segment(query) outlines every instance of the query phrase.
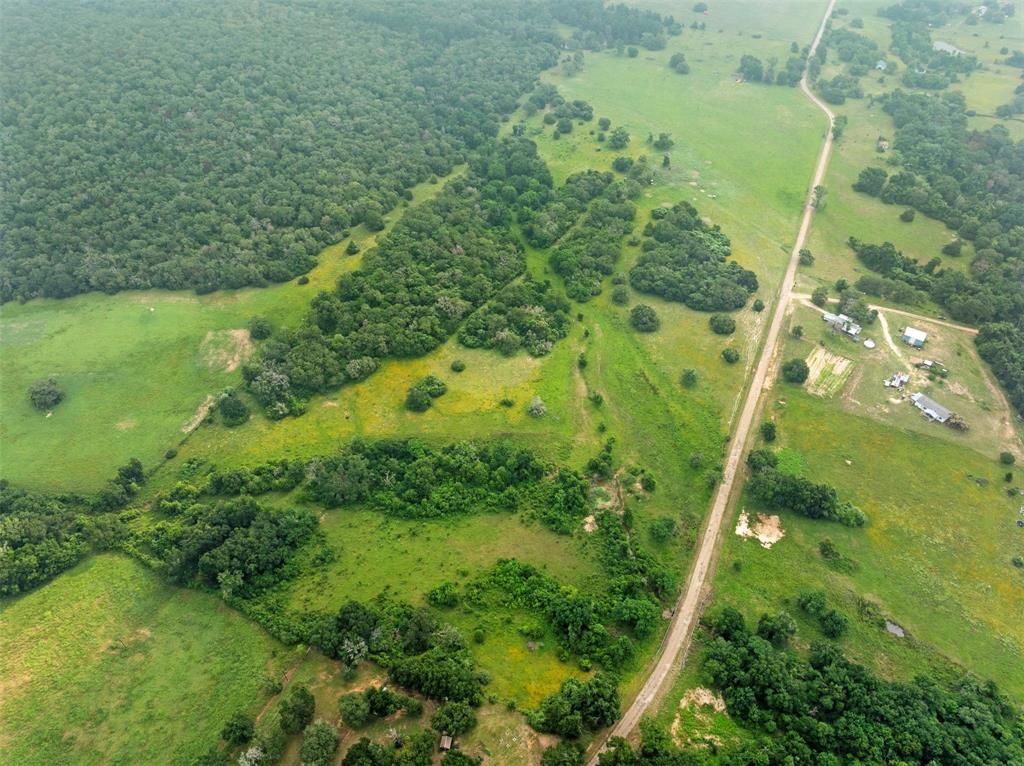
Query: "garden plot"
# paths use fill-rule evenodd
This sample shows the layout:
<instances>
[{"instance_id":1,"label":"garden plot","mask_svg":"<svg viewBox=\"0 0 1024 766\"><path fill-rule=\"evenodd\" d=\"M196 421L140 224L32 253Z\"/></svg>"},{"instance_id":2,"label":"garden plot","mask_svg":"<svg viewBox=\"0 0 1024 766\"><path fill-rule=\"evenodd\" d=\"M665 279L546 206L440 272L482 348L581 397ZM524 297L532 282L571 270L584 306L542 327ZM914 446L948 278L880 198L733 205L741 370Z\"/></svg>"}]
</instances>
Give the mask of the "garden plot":
<instances>
[{"instance_id":1,"label":"garden plot","mask_svg":"<svg viewBox=\"0 0 1024 766\"><path fill-rule=\"evenodd\" d=\"M853 372L853 360L834 354L823 347L817 347L807 359L809 374L806 387L811 394L823 397L829 397L840 391Z\"/></svg>"}]
</instances>

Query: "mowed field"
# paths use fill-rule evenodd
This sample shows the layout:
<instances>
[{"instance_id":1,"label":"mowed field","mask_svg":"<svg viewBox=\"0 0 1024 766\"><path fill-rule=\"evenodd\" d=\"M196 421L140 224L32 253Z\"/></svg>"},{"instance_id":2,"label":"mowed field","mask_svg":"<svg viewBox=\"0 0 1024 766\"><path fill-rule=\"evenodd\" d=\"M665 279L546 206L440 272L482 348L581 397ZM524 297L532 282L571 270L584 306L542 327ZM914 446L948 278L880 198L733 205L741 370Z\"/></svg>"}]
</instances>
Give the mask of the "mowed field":
<instances>
[{"instance_id":1,"label":"mowed field","mask_svg":"<svg viewBox=\"0 0 1024 766\"><path fill-rule=\"evenodd\" d=\"M18 766L53 764L189 764L217 741L224 721L239 708L256 714L262 682L269 675L279 675L293 653L213 596L169 587L136 562L121 556L103 555L92 558L47 585L16 600L0 602L0 652L5 670L0 685L0 763Z\"/></svg>"}]
</instances>

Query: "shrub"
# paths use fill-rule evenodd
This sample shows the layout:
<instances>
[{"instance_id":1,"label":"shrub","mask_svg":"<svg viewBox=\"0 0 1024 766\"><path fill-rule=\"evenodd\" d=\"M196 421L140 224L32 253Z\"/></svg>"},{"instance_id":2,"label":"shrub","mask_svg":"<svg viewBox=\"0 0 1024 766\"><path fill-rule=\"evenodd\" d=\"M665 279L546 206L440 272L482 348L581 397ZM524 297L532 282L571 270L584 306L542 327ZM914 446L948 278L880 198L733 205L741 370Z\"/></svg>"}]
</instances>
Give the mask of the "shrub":
<instances>
[{"instance_id":1,"label":"shrub","mask_svg":"<svg viewBox=\"0 0 1024 766\"><path fill-rule=\"evenodd\" d=\"M428 375L409 389L405 403L406 408L414 412L423 412L431 406L431 400L441 396L447 392L447 385L434 375Z\"/></svg>"},{"instance_id":2,"label":"shrub","mask_svg":"<svg viewBox=\"0 0 1024 766\"><path fill-rule=\"evenodd\" d=\"M766 421L761 424L760 431L765 442L771 442L775 441L777 434L777 427L774 421Z\"/></svg>"},{"instance_id":3,"label":"shrub","mask_svg":"<svg viewBox=\"0 0 1024 766\"><path fill-rule=\"evenodd\" d=\"M723 314L713 314L709 320L710 329L716 334L721 335L728 335L734 333L736 328L736 323L733 318Z\"/></svg>"},{"instance_id":4,"label":"shrub","mask_svg":"<svg viewBox=\"0 0 1024 766\"><path fill-rule=\"evenodd\" d=\"M843 614L834 609L827 609L819 615L819 623L823 634L832 639L837 639L846 633L848 626L848 620Z\"/></svg>"},{"instance_id":5,"label":"shrub","mask_svg":"<svg viewBox=\"0 0 1024 766\"><path fill-rule=\"evenodd\" d=\"M810 266L814 264L815 258L809 249L803 247L798 254L799 264L805 266Z\"/></svg>"},{"instance_id":6,"label":"shrub","mask_svg":"<svg viewBox=\"0 0 1024 766\"><path fill-rule=\"evenodd\" d=\"M300 759L303 766L328 766L332 763L339 744L339 734L333 726L321 719L306 728L300 750Z\"/></svg>"},{"instance_id":7,"label":"shrub","mask_svg":"<svg viewBox=\"0 0 1024 766\"><path fill-rule=\"evenodd\" d=\"M48 411L65 399L65 392L59 388L55 379L51 378L46 378L37 380L29 386L28 393L29 399L34 407L40 411Z\"/></svg>"},{"instance_id":8,"label":"shrub","mask_svg":"<svg viewBox=\"0 0 1024 766\"><path fill-rule=\"evenodd\" d=\"M1018 554L1014 556L1011 560L1012 566L1019 568L1024 568L1024 556Z\"/></svg>"},{"instance_id":9,"label":"shrub","mask_svg":"<svg viewBox=\"0 0 1024 766\"><path fill-rule=\"evenodd\" d=\"M646 473L644 473L640 478L640 485L643 490L649 493L654 491L656 487L656 482L653 477Z\"/></svg>"},{"instance_id":10,"label":"shrub","mask_svg":"<svg viewBox=\"0 0 1024 766\"><path fill-rule=\"evenodd\" d=\"M826 287L818 287L813 290L811 299L813 304L819 307L822 307L826 305L828 301L828 292Z\"/></svg>"},{"instance_id":11,"label":"shrub","mask_svg":"<svg viewBox=\"0 0 1024 766\"><path fill-rule=\"evenodd\" d=\"M170 460L176 457L178 453L177 449L171 448L166 451L164 455L165 460Z\"/></svg>"},{"instance_id":12,"label":"shrub","mask_svg":"<svg viewBox=\"0 0 1024 766\"><path fill-rule=\"evenodd\" d=\"M676 532L676 523L671 517L660 517L653 522L650 528L650 534L652 538L656 543L663 544L669 541Z\"/></svg>"},{"instance_id":13,"label":"shrub","mask_svg":"<svg viewBox=\"0 0 1024 766\"><path fill-rule=\"evenodd\" d=\"M309 277L306 275L302 275L297 279L297 284L301 285L305 285L309 284Z\"/></svg>"},{"instance_id":14,"label":"shrub","mask_svg":"<svg viewBox=\"0 0 1024 766\"><path fill-rule=\"evenodd\" d=\"M901 213L899 217L901 221L906 222L911 222L915 219L916 211L912 208L907 208Z\"/></svg>"},{"instance_id":15,"label":"shrub","mask_svg":"<svg viewBox=\"0 0 1024 766\"><path fill-rule=\"evenodd\" d=\"M341 717L346 726L355 729L363 727L370 718L370 707L365 695L357 692L344 695L338 700L338 706Z\"/></svg>"},{"instance_id":16,"label":"shrub","mask_svg":"<svg viewBox=\"0 0 1024 766\"><path fill-rule=\"evenodd\" d=\"M722 351L721 356L724 361L729 364L734 364L739 361L740 356L738 351L732 347L728 347Z\"/></svg>"},{"instance_id":17,"label":"shrub","mask_svg":"<svg viewBox=\"0 0 1024 766\"><path fill-rule=\"evenodd\" d=\"M754 311L759 313L763 311L765 307L763 300L759 299L755 299L752 305Z\"/></svg>"},{"instance_id":18,"label":"shrub","mask_svg":"<svg viewBox=\"0 0 1024 766\"><path fill-rule=\"evenodd\" d=\"M579 743L568 741L563 741L545 749L541 758L541 766L583 766L584 748Z\"/></svg>"},{"instance_id":19,"label":"shrub","mask_svg":"<svg viewBox=\"0 0 1024 766\"><path fill-rule=\"evenodd\" d=\"M641 332L655 332L660 326L660 320L652 307L644 304L639 304L630 311L630 322L633 328Z\"/></svg>"},{"instance_id":20,"label":"shrub","mask_svg":"<svg viewBox=\"0 0 1024 766\"><path fill-rule=\"evenodd\" d=\"M683 370L681 377L681 384L687 388L692 388L696 386L698 382L698 373L693 368L687 368Z\"/></svg>"},{"instance_id":21,"label":"shrub","mask_svg":"<svg viewBox=\"0 0 1024 766\"><path fill-rule=\"evenodd\" d=\"M792 328L792 335L798 339L803 337L804 331L802 325L797 325Z\"/></svg>"},{"instance_id":22,"label":"shrub","mask_svg":"<svg viewBox=\"0 0 1024 766\"><path fill-rule=\"evenodd\" d=\"M630 156L618 156L613 161L612 166L615 171L622 173L626 173L632 168L634 161Z\"/></svg>"},{"instance_id":23,"label":"shrub","mask_svg":"<svg viewBox=\"0 0 1024 766\"><path fill-rule=\"evenodd\" d=\"M254 340L262 340L268 338L272 333L272 327L270 323L266 318L259 316L254 316L249 321L248 326L250 337Z\"/></svg>"},{"instance_id":24,"label":"shrub","mask_svg":"<svg viewBox=\"0 0 1024 766\"><path fill-rule=\"evenodd\" d=\"M1011 452L1005 451L1001 453L999 459L1003 465L1012 466L1015 462L1015 457Z\"/></svg>"},{"instance_id":25,"label":"shrub","mask_svg":"<svg viewBox=\"0 0 1024 766\"><path fill-rule=\"evenodd\" d=\"M620 285L613 288L611 295L612 300L615 304L622 305L628 304L629 300L629 290L624 286Z\"/></svg>"},{"instance_id":26,"label":"shrub","mask_svg":"<svg viewBox=\"0 0 1024 766\"><path fill-rule=\"evenodd\" d=\"M312 722L315 709L315 699L306 686L296 686L280 704L280 727L287 734L297 734Z\"/></svg>"},{"instance_id":27,"label":"shrub","mask_svg":"<svg viewBox=\"0 0 1024 766\"><path fill-rule=\"evenodd\" d=\"M350 255L354 255L359 252L359 248L357 244L352 240L350 240L346 248L346 254Z\"/></svg>"},{"instance_id":28,"label":"shrub","mask_svg":"<svg viewBox=\"0 0 1024 766\"><path fill-rule=\"evenodd\" d=\"M229 427L236 427L245 423L250 417L250 410L243 401L239 398L235 392L231 392L220 401L219 408L224 424Z\"/></svg>"},{"instance_id":29,"label":"shrub","mask_svg":"<svg viewBox=\"0 0 1024 766\"><path fill-rule=\"evenodd\" d=\"M251 740L254 735L254 719L243 711L236 711L227 721L221 731L221 738L227 742L234 745L241 745Z\"/></svg>"},{"instance_id":30,"label":"shrub","mask_svg":"<svg viewBox=\"0 0 1024 766\"><path fill-rule=\"evenodd\" d=\"M785 646L791 637L796 634L797 626L792 617L784 610L775 615L762 614L758 623L757 634L777 647Z\"/></svg>"},{"instance_id":31,"label":"shrub","mask_svg":"<svg viewBox=\"0 0 1024 766\"><path fill-rule=\"evenodd\" d=\"M534 396L527 407L527 413L530 417L537 418L543 417L547 411L546 406L540 396Z\"/></svg>"},{"instance_id":32,"label":"shrub","mask_svg":"<svg viewBox=\"0 0 1024 766\"><path fill-rule=\"evenodd\" d=\"M456 583L447 580L429 591L427 595L427 601L432 605L439 608L450 608L455 606L458 602L458 593Z\"/></svg>"},{"instance_id":33,"label":"shrub","mask_svg":"<svg viewBox=\"0 0 1024 766\"><path fill-rule=\"evenodd\" d=\"M456 373L460 373L464 371L466 367L465 363L460 359L456 359L451 362L450 369Z\"/></svg>"},{"instance_id":34,"label":"shrub","mask_svg":"<svg viewBox=\"0 0 1024 766\"><path fill-rule=\"evenodd\" d=\"M795 384L803 384L807 379L809 375L809 368L807 364L803 359L797 358L793 358L784 363L782 367L782 371L783 377L787 382Z\"/></svg>"}]
</instances>

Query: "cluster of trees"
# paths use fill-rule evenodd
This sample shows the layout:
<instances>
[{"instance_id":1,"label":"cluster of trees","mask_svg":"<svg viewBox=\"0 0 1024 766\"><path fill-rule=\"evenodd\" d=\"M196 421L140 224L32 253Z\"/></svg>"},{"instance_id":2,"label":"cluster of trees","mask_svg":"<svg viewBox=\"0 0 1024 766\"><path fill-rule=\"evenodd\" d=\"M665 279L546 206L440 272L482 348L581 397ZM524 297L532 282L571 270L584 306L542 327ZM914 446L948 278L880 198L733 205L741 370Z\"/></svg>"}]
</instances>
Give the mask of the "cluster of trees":
<instances>
[{"instance_id":1,"label":"cluster of trees","mask_svg":"<svg viewBox=\"0 0 1024 766\"><path fill-rule=\"evenodd\" d=\"M803 477L790 475L777 470L778 459L775 453L767 448L754 450L748 455L747 462L753 472L746 486L752 497L769 508L796 513L811 518L832 520L851 527L863 526L866 522L866 516L861 510L850 503L839 500L836 490L828 484L814 482Z\"/></svg>"},{"instance_id":2,"label":"cluster of trees","mask_svg":"<svg viewBox=\"0 0 1024 766\"><path fill-rule=\"evenodd\" d=\"M806 53L800 55L788 57L786 62L782 68L777 70L777 63L774 58L770 59L767 65L758 58L749 54L745 54L741 57L738 72L745 82L750 82L783 85L794 87L798 85L807 65Z\"/></svg>"},{"instance_id":3,"label":"cluster of trees","mask_svg":"<svg viewBox=\"0 0 1024 766\"><path fill-rule=\"evenodd\" d=\"M612 274L620 253L622 238L632 230L636 209L630 199L639 196L641 187L636 179L643 176L647 169L646 163L635 163L628 171L629 178L625 181L610 184L601 196L593 200L579 225L557 243L550 255L550 263L554 271L563 278L568 296L582 303L601 293L603 279Z\"/></svg>"},{"instance_id":4,"label":"cluster of trees","mask_svg":"<svg viewBox=\"0 0 1024 766\"><path fill-rule=\"evenodd\" d=\"M411 716L418 716L422 711L422 703L418 699L394 692L384 687L371 686L360 692L353 692L342 696L338 702L339 711L346 726L355 729L361 728L371 722L385 718L401 710Z\"/></svg>"},{"instance_id":5,"label":"cluster of trees","mask_svg":"<svg viewBox=\"0 0 1024 766\"><path fill-rule=\"evenodd\" d=\"M690 66L686 60L685 54L681 52L677 52L671 56L669 63L669 67L679 74L690 74Z\"/></svg>"},{"instance_id":6,"label":"cluster of trees","mask_svg":"<svg viewBox=\"0 0 1024 766\"><path fill-rule=\"evenodd\" d=\"M883 109L892 116L896 129L894 144L902 169L890 176L884 168L872 167L863 170L853 188L892 204L906 205L944 222L964 240L974 243L975 257L968 272L939 268L937 259L923 265L902 255L889 242L876 246L850 241L865 264L885 277L911 286L915 300L924 291L958 320L983 325L976 342L1019 411L1024 411L1024 364L1018 351L1024 332L1024 225L1024 142L1015 142L1000 125L983 132L968 130L965 101L959 92L933 96L896 91L885 98ZM959 255L959 239L943 249L949 255Z\"/></svg>"},{"instance_id":7,"label":"cluster of trees","mask_svg":"<svg viewBox=\"0 0 1024 766\"><path fill-rule=\"evenodd\" d=\"M288 492L302 483L306 477L306 464L303 460L277 459L249 468L245 467L210 471L202 488L205 493L218 496L261 495L270 492ZM199 496L200 491L196 486L180 482L170 490L158 496L154 502L154 510L173 515L181 512Z\"/></svg>"},{"instance_id":8,"label":"cluster of trees","mask_svg":"<svg viewBox=\"0 0 1024 766\"><path fill-rule=\"evenodd\" d=\"M312 460L308 465L306 492L310 498L329 507L365 502L387 514L408 518L427 518L466 513L515 510L521 507L533 508L541 522L558 533L569 533L587 513L586 482L576 473L568 469L553 470L528 450L514 447L502 441L488 443L458 442L436 449L415 440L386 440L367 442L357 440L330 457Z\"/></svg>"},{"instance_id":9,"label":"cluster of trees","mask_svg":"<svg viewBox=\"0 0 1024 766\"><path fill-rule=\"evenodd\" d=\"M264 342L256 359L242 369L248 388L272 418L301 411L303 397L362 379L375 371L381 358L422 356L452 335L463 320L524 270L522 247L509 229L516 207L543 207L549 195L551 178L532 141L517 137L504 140L476 157L468 174L449 183L435 200L409 209L377 247L365 254L361 269L342 276L335 291L318 294L301 326Z\"/></svg>"},{"instance_id":10,"label":"cluster of trees","mask_svg":"<svg viewBox=\"0 0 1024 766\"><path fill-rule=\"evenodd\" d=\"M440 379L433 375L427 375L408 389L405 404L406 409L415 412L424 412L432 406L433 400L447 393L447 385Z\"/></svg>"},{"instance_id":11,"label":"cluster of trees","mask_svg":"<svg viewBox=\"0 0 1024 766\"><path fill-rule=\"evenodd\" d=\"M846 28L830 29L823 41L824 44L835 49L838 60L847 64L847 73L854 77L861 77L873 70L879 60L885 60L876 42L865 36ZM887 61L886 73L891 73L895 64Z\"/></svg>"},{"instance_id":12,"label":"cluster of trees","mask_svg":"<svg viewBox=\"0 0 1024 766\"><path fill-rule=\"evenodd\" d=\"M542 356L548 353L557 341L567 336L570 325L570 303L547 282L538 282L528 277L524 281L511 284L467 320L460 330L458 336L459 342L470 348L493 348L506 355L512 355L521 348L534 356Z\"/></svg>"},{"instance_id":13,"label":"cluster of trees","mask_svg":"<svg viewBox=\"0 0 1024 766\"><path fill-rule=\"evenodd\" d=\"M571 37L574 44L582 48L594 50L609 47L623 47L627 45L639 45L651 50L660 50L666 46L667 37L681 34L682 26L671 16L663 17L651 11L637 9L623 4L605 5L599 0L552 0L555 16L560 22L576 28Z\"/></svg>"},{"instance_id":14,"label":"cluster of trees","mask_svg":"<svg viewBox=\"0 0 1024 766\"><path fill-rule=\"evenodd\" d=\"M543 249L551 245L560 238L576 223L592 201L602 195L614 181L613 173L588 170L571 175L561 187L552 193L545 194L533 189L531 196L524 198L519 206L517 218L524 236L531 246Z\"/></svg>"},{"instance_id":15,"label":"cluster of trees","mask_svg":"<svg viewBox=\"0 0 1024 766\"><path fill-rule=\"evenodd\" d=\"M863 92L858 78L848 74L838 74L830 80L818 79L815 84L816 90L826 102L835 105L841 105L849 98L863 98Z\"/></svg>"},{"instance_id":16,"label":"cluster of trees","mask_svg":"<svg viewBox=\"0 0 1024 766\"><path fill-rule=\"evenodd\" d=\"M891 19L891 49L904 63L903 83L909 87L932 89L942 89L959 80L958 75L971 73L980 66L975 56L934 49L930 29L943 26L950 18L951 4L928 0L905 0L901 3L878 10L879 15Z\"/></svg>"},{"instance_id":17,"label":"cluster of trees","mask_svg":"<svg viewBox=\"0 0 1024 766\"><path fill-rule=\"evenodd\" d=\"M320 0L294 5L275 5L254 16L240 0L213 5L191 0L171 8L22 3L11 16L1 62L6 161L0 171L0 300L155 287L204 291L283 281L311 269L318 251L361 223L375 231L412 185L445 173L497 132L498 126L542 70L557 63L560 44L551 12L563 13L560 3L535 3L523 14L519 4L412 0L399 8L371 0L340 6ZM360 40L360 45L337 46L336 40Z\"/></svg>"},{"instance_id":18,"label":"cluster of trees","mask_svg":"<svg viewBox=\"0 0 1024 766\"><path fill-rule=\"evenodd\" d=\"M353 667L365 659L370 659L389 670L392 681L406 688L416 690L428 697L478 706L483 700L482 685L488 679L476 669L462 636L453 626L440 624L430 610L380 597L367 605L353 600L345 603L336 614L317 616L309 628L309 641L330 657L341 660L347 667ZM395 702L390 698L381 698L381 704ZM410 704L398 700L400 706Z\"/></svg>"},{"instance_id":19,"label":"cluster of trees","mask_svg":"<svg viewBox=\"0 0 1024 766\"><path fill-rule=\"evenodd\" d=\"M572 678L563 682L558 692L545 698L536 710L530 712L528 718L530 725L538 731L575 739L585 732L593 732L610 725L617 719L621 705L617 685L617 680L614 676L599 672L586 681Z\"/></svg>"},{"instance_id":20,"label":"cluster of trees","mask_svg":"<svg viewBox=\"0 0 1024 766\"><path fill-rule=\"evenodd\" d=\"M681 302L694 309L705 311L726 311L743 307L749 296L758 289L758 280L754 273L727 259L731 252L730 242L717 225L708 226L693 206L686 202L681 202L670 208L657 208L652 211L652 220L645 229L641 255L629 275L631 286L639 291L658 295L669 300Z\"/></svg>"},{"instance_id":21,"label":"cluster of trees","mask_svg":"<svg viewBox=\"0 0 1024 766\"><path fill-rule=\"evenodd\" d=\"M244 497L210 504L193 503L137 535L132 544L137 554L175 582L184 585L197 581L207 587L218 588L225 597L249 597L282 579L282 569L300 545L310 537L316 527L316 517L307 510L279 509L261 505L251 497Z\"/></svg>"},{"instance_id":22,"label":"cluster of trees","mask_svg":"<svg viewBox=\"0 0 1024 766\"><path fill-rule=\"evenodd\" d=\"M76 564L91 551L115 548L123 543L130 535L116 512L124 508L146 480L141 463L135 459L118 469L117 475L102 490L88 497L71 494L52 496L14 488L5 480L0 480L0 595L12 595L24 592L45 582Z\"/></svg>"},{"instance_id":23,"label":"cluster of trees","mask_svg":"<svg viewBox=\"0 0 1024 766\"><path fill-rule=\"evenodd\" d=\"M955 764L1010 763L1024 758L1024 721L991 682L983 683L966 675L947 689L928 676L919 676L908 683L886 681L845 658L833 643L813 642L806 657L776 645L748 628L740 613L729 607L705 622L712 635L701 664L713 687L721 691L731 716L762 733L756 740L719 754L729 764L811 763L824 764L854 763ZM605 766L621 762L602 759Z\"/></svg>"},{"instance_id":24,"label":"cluster of trees","mask_svg":"<svg viewBox=\"0 0 1024 766\"><path fill-rule=\"evenodd\" d=\"M428 731L416 731L403 737L401 749L372 742L367 737L362 737L349 748L342 762L343 766L431 766L436 737ZM475 766L468 758L466 763L448 763L454 760L450 752L440 761L447 766Z\"/></svg>"}]
</instances>

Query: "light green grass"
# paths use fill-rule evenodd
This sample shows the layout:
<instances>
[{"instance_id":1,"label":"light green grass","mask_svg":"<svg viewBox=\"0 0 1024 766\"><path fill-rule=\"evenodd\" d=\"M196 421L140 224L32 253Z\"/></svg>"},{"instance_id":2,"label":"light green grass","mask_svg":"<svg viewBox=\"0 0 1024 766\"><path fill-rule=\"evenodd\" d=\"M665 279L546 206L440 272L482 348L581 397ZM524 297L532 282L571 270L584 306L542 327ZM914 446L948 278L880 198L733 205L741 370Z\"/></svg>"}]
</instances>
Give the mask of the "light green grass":
<instances>
[{"instance_id":1,"label":"light green grass","mask_svg":"<svg viewBox=\"0 0 1024 766\"><path fill-rule=\"evenodd\" d=\"M263 289L246 289L201 296L182 291L125 292L114 296L93 293L62 300L40 299L21 305L7 303L0 310L0 347L4 351L0 384L0 474L20 486L37 489L85 491L99 488L128 458L137 457L150 469L186 436L183 429L207 397L241 381L240 370L227 371L225 360L209 353L208 333L216 346L227 330L244 328L252 315L264 315L276 325L294 325L304 314L309 302L319 291L332 288L339 274L357 266L361 256L346 257L340 245L325 249L306 286L296 281ZM31 408L26 392L32 380L53 375L68 395L50 417ZM436 193L442 185L422 184L414 190L413 205ZM376 239L360 227L352 235L365 251ZM387 218L392 223L402 210L396 210Z\"/></svg>"},{"instance_id":2,"label":"light green grass","mask_svg":"<svg viewBox=\"0 0 1024 766\"><path fill-rule=\"evenodd\" d=\"M835 485L841 497L858 505L868 514L869 526L859 530L782 513L786 537L768 551L727 531L715 584L716 606L733 605L753 619L762 611L786 608L799 619L801 644L819 635L812 623L801 616L792 599L801 587L825 588L836 605L851 617L851 632L841 643L845 651L888 677L903 678L931 667L948 680L955 665L995 681L1018 702L1024 698L1024 576L1009 561L1024 548L1024 533L1015 526L1018 502L1006 496L999 463L947 442L839 411L832 400L816 398L785 384L774 393L770 410L779 425L779 444L802 455L805 476ZM859 618L855 599L862 596L879 603L884 614L908 630L910 640L899 640ZM859 565L851 576L828 569L816 548L826 536ZM744 507L757 510L747 499Z\"/></svg>"},{"instance_id":3,"label":"light green grass","mask_svg":"<svg viewBox=\"0 0 1024 766\"><path fill-rule=\"evenodd\" d=\"M0 651L5 667L0 696L0 763L21 766L37 764L188 764L218 741L222 724L236 709L258 711L261 682L268 673L276 672L287 659L288 650L212 596L165 586L139 564L120 556L95 556L49 584L18 599L0 604Z\"/></svg>"}]
</instances>

